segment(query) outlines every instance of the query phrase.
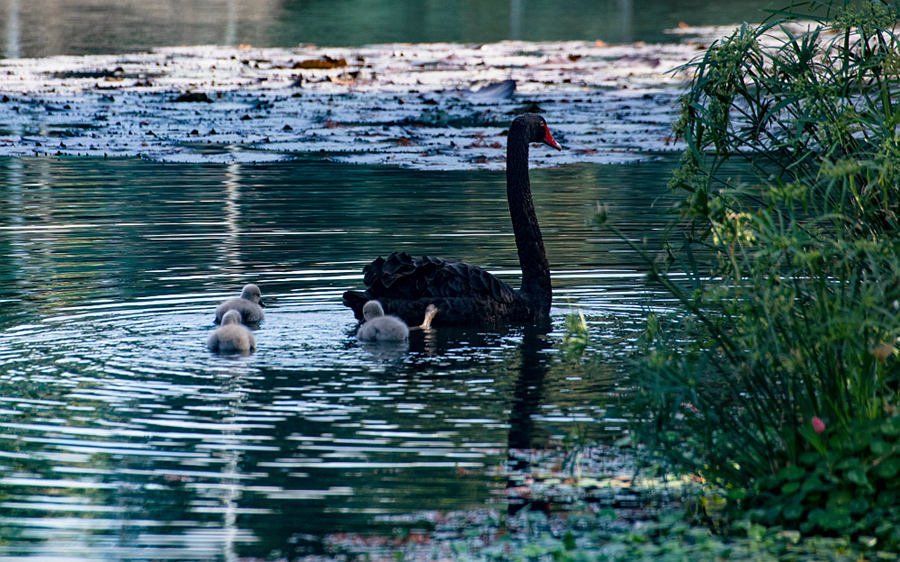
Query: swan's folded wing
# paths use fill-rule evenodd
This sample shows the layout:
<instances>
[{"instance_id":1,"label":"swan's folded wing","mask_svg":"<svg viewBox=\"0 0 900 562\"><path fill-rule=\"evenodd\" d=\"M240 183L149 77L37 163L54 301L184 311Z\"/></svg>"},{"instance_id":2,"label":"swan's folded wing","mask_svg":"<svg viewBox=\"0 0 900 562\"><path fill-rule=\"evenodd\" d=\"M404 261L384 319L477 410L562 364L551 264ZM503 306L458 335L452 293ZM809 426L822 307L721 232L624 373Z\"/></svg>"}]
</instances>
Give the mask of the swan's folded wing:
<instances>
[{"instance_id":1,"label":"swan's folded wing","mask_svg":"<svg viewBox=\"0 0 900 562\"><path fill-rule=\"evenodd\" d=\"M380 257L364 268L364 281L372 298L384 298L414 300L424 298L449 298L462 297L487 299L503 302L512 302L516 292L509 286L482 268L457 261L451 261L429 256L414 258L407 253L397 252L392 254L386 259Z\"/></svg>"}]
</instances>

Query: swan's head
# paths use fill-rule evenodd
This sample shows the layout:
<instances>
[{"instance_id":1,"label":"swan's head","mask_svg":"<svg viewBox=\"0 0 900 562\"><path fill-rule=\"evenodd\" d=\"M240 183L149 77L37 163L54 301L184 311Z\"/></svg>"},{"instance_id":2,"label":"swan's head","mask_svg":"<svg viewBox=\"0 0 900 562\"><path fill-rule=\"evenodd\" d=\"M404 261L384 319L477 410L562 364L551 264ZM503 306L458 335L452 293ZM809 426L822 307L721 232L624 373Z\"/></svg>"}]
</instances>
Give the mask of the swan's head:
<instances>
[{"instance_id":1,"label":"swan's head","mask_svg":"<svg viewBox=\"0 0 900 562\"><path fill-rule=\"evenodd\" d=\"M230 310L224 314L221 321L221 325L236 324L241 324L242 320L241 313L236 310Z\"/></svg>"},{"instance_id":2,"label":"swan's head","mask_svg":"<svg viewBox=\"0 0 900 562\"><path fill-rule=\"evenodd\" d=\"M523 129L526 137L529 142L545 144L558 150L562 150L561 146L554 138L545 120L541 115L534 113L526 113L515 118L511 126L510 133L515 129Z\"/></svg>"},{"instance_id":3,"label":"swan's head","mask_svg":"<svg viewBox=\"0 0 900 562\"><path fill-rule=\"evenodd\" d=\"M258 286L254 284L247 284L242 288L241 298L248 300L257 304L263 307L265 306L264 302L262 301L261 292Z\"/></svg>"},{"instance_id":4,"label":"swan's head","mask_svg":"<svg viewBox=\"0 0 900 562\"><path fill-rule=\"evenodd\" d=\"M380 302L376 300L372 300L364 304L363 310L363 316L366 322L370 320L377 317L384 316L384 311L382 306Z\"/></svg>"}]
</instances>

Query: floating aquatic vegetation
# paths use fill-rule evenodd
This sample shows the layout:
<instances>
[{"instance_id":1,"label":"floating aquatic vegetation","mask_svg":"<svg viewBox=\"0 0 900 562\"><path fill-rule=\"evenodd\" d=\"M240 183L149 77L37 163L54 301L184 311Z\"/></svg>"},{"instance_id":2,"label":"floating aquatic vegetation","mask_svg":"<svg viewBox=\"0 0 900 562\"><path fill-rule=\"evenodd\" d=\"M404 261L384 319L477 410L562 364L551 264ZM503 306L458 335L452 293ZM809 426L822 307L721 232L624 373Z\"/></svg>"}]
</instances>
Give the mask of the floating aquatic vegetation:
<instances>
[{"instance_id":1,"label":"floating aquatic vegetation","mask_svg":"<svg viewBox=\"0 0 900 562\"><path fill-rule=\"evenodd\" d=\"M212 103L213 100L209 98L208 94L201 92L187 92L180 95L173 100L174 102L189 103L196 103L200 102L207 103Z\"/></svg>"},{"instance_id":2,"label":"floating aquatic vegetation","mask_svg":"<svg viewBox=\"0 0 900 562\"><path fill-rule=\"evenodd\" d=\"M677 148L668 136L684 77L668 72L697 54L690 43L609 46L590 42L527 43L507 42L483 45L434 44L420 45L392 44L343 49L329 48L265 49L214 47L167 48L139 54L0 60L5 103L0 104L0 155L140 157L163 161L200 162L263 161L303 152L325 153L340 161L441 169L502 168L505 155L505 129L513 114L526 110L541 110L568 151L533 151L533 166L544 167L573 162L617 163L642 159L655 152Z\"/></svg>"},{"instance_id":3,"label":"floating aquatic vegetation","mask_svg":"<svg viewBox=\"0 0 900 562\"><path fill-rule=\"evenodd\" d=\"M304 46L293 49L205 46L156 49L149 53L0 60L3 101L0 105L0 155L139 157L162 161L201 162L252 162L286 158L302 152L323 153L338 161L436 169L502 169L505 159L505 129L514 114L524 111L543 112L566 151L533 151L532 167L546 167L576 162L619 163L641 160L657 152L680 149L670 134L687 76L674 70L697 56L699 48L733 29L680 27L670 31L679 39L674 43L610 45L603 42L505 42L490 44L388 44L349 48Z\"/></svg>"},{"instance_id":4,"label":"floating aquatic vegetation","mask_svg":"<svg viewBox=\"0 0 900 562\"><path fill-rule=\"evenodd\" d=\"M316 59L311 59L295 62L291 67L295 69L329 69L347 67L347 60L343 58L332 58L325 54L322 58Z\"/></svg>"}]
</instances>

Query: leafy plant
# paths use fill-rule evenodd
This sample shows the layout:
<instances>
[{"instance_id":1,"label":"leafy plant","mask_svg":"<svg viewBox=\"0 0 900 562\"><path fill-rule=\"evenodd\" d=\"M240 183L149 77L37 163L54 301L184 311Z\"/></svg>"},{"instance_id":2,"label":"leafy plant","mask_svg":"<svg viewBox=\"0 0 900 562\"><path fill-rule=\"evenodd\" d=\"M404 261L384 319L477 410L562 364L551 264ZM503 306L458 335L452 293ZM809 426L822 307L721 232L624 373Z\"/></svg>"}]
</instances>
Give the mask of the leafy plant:
<instances>
[{"instance_id":1,"label":"leafy plant","mask_svg":"<svg viewBox=\"0 0 900 562\"><path fill-rule=\"evenodd\" d=\"M900 370L896 348L900 331L900 132L897 19L899 5L868 1L826 10L811 23L800 22L800 14L783 13L758 27L744 26L693 63L694 76L677 130L688 147L670 185L682 193L683 239L671 236L665 260L649 260L654 278L683 303L686 315L651 319L645 335L633 399L638 437L666 460L727 490L731 506L747 510L762 523L793 526L806 532L854 535L896 547L899 538L890 526L898 521L895 455L898 420L896 402ZM734 180L735 163L748 172L749 181ZM687 272L687 284L671 272Z\"/></svg>"},{"instance_id":2,"label":"leafy plant","mask_svg":"<svg viewBox=\"0 0 900 562\"><path fill-rule=\"evenodd\" d=\"M589 331L586 320L581 310L571 312L565 316L565 334L563 340L563 349L567 357L571 358L580 356L586 348L590 340Z\"/></svg>"},{"instance_id":3,"label":"leafy plant","mask_svg":"<svg viewBox=\"0 0 900 562\"><path fill-rule=\"evenodd\" d=\"M900 544L900 532L896 525L900 500L900 459L897 455L897 437L900 432L900 419L894 419L858 425L853 433L815 434L812 425L807 430L808 438L818 450L803 454L796 465L786 466L773 475L760 479L755 486L757 508L749 514L756 520L789 522L807 533L846 533L859 535L867 544Z\"/></svg>"}]
</instances>

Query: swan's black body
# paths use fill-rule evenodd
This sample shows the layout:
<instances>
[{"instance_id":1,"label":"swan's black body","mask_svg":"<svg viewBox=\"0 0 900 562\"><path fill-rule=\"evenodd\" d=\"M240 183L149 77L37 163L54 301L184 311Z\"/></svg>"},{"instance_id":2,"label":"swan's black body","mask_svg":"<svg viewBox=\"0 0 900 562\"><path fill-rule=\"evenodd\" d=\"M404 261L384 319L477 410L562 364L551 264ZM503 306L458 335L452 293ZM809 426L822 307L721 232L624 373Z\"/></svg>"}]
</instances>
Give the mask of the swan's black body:
<instances>
[{"instance_id":1,"label":"swan's black body","mask_svg":"<svg viewBox=\"0 0 900 562\"><path fill-rule=\"evenodd\" d=\"M526 114L515 119L510 128L507 143L507 195L522 274L522 287L517 291L481 268L461 262L425 256L416 259L405 253L391 253L386 260L380 257L364 268L365 291L346 291L343 296L343 303L352 309L358 319L363 320L362 307L369 300L380 300L386 313L398 316L411 325L421 323L428 304L434 304L440 311L435 321L436 325L493 325L508 323L543 322L547 320L551 303L550 271L532 199L528 171L528 150L530 142L542 142L559 149L543 118L534 114Z\"/></svg>"},{"instance_id":2,"label":"swan's black body","mask_svg":"<svg viewBox=\"0 0 900 562\"><path fill-rule=\"evenodd\" d=\"M526 322L532 315L528 304L516 290L481 268L457 261L449 261L429 256L415 258L406 253L391 253L386 260L380 257L364 268L365 283L368 288L365 292L351 291L344 293L344 304L353 309L358 319L362 320L362 306L369 300L378 300L389 314L398 316L411 326L421 323L427 306L433 303L439 310L439 324L450 325L493 324L501 321L514 322Z\"/></svg>"}]
</instances>

